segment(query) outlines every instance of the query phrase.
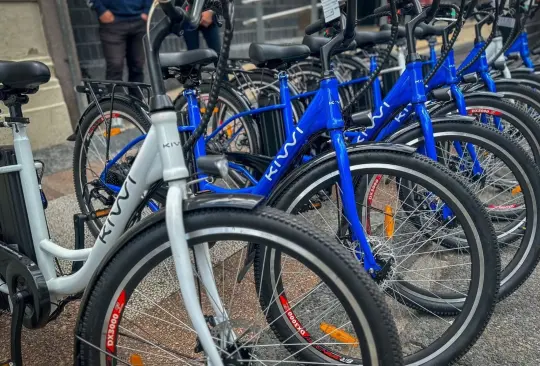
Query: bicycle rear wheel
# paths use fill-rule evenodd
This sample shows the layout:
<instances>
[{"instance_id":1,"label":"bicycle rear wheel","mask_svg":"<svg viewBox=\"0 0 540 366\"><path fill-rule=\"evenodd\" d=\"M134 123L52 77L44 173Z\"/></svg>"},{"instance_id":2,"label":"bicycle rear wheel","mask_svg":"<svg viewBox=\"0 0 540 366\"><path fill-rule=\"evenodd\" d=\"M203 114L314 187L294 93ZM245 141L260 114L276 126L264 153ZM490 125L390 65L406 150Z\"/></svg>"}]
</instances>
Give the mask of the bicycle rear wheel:
<instances>
[{"instance_id":1,"label":"bicycle rear wheel","mask_svg":"<svg viewBox=\"0 0 540 366\"><path fill-rule=\"evenodd\" d=\"M402 365L401 353L395 327L384 301L373 282L359 270L343 248L317 230L309 230L294 219L274 209L264 208L255 210L227 209L202 209L184 214L186 233L191 247L212 242L211 254L212 268L225 310L218 314L213 312L213 302L201 284L200 299L204 313L208 315L208 324L226 364L242 365L283 363L288 364L345 364L361 362L365 365ZM135 358L142 359L144 364L185 364L192 365L204 363L204 356L197 347L197 337L182 305L163 213L158 220L154 217L143 233L135 237L117 252L101 273L93 288L88 289L88 300L82 310L77 332L85 341L125 361ZM279 268L273 267L273 277L269 278L264 270L261 274L268 287L256 287L252 270L238 283L237 279L243 265L247 242L256 243L259 252L269 255L278 251L283 259ZM111 365L113 358L82 342L78 354L81 365ZM274 299L271 303L262 304L259 297L261 293Z\"/></svg>"},{"instance_id":2,"label":"bicycle rear wheel","mask_svg":"<svg viewBox=\"0 0 540 366\"><path fill-rule=\"evenodd\" d=\"M111 102L107 100L99 105L92 105L84 114L77 131L73 155L73 178L77 200L82 213L91 217L87 222L89 229L94 236L98 235L119 190L128 173L142 143L140 142L128 148L116 163L111 164L106 174L102 176L108 163L131 142L144 136L150 128L150 119L138 105L132 105L120 100L115 100L113 106L111 115ZM144 216L152 212L151 208L145 207L139 214ZM156 208L160 206L160 199L154 202ZM105 119L101 114L99 108L105 112ZM108 132L110 127L110 136Z\"/></svg>"}]
</instances>

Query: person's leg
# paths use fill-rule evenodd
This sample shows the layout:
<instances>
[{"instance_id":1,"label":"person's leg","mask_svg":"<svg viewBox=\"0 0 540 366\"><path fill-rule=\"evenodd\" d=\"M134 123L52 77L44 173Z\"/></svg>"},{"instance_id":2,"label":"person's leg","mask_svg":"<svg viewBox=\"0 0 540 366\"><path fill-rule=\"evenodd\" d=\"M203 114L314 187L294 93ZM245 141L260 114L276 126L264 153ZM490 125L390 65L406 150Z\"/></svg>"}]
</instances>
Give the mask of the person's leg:
<instances>
[{"instance_id":1,"label":"person's leg","mask_svg":"<svg viewBox=\"0 0 540 366\"><path fill-rule=\"evenodd\" d=\"M218 55L219 55L221 47L221 40L219 31L219 27L215 24L213 24L206 28L202 27L200 28L202 32L204 38L207 44L208 48L215 50Z\"/></svg>"},{"instance_id":2,"label":"person's leg","mask_svg":"<svg viewBox=\"0 0 540 366\"><path fill-rule=\"evenodd\" d=\"M130 22L130 29L127 41L127 49L126 56L130 82L144 82L144 72L145 56L143 42L143 38L146 32L146 22L142 20L138 21Z\"/></svg>"},{"instance_id":3,"label":"person's leg","mask_svg":"<svg viewBox=\"0 0 540 366\"><path fill-rule=\"evenodd\" d=\"M126 41L127 33L125 28L125 24L119 23L113 23L109 24L100 24L99 32L103 50L104 57L106 61L106 80L122 80L125 56L126 54Z\"/></svg>"},{"instance_id":4,"label":"person's leg","mask_svg":"<svg viewBox=\"0 0 540 366\"><path fill-rule=\"evenodd\" d=\"M185 30L184 33L184 39L188 50L194 50L199 48L199 30L197 29L195 30Z\"/></svg>"}]
</instances>

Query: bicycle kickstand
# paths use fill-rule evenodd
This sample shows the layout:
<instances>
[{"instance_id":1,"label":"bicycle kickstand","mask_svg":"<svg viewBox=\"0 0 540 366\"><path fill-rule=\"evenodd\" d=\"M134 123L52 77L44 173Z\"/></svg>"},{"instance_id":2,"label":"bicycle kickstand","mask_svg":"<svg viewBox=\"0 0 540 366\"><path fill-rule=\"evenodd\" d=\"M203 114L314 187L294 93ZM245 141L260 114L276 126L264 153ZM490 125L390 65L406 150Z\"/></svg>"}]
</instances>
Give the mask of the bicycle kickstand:
<instances>
[{"instance_id":1,"label":"bicycle kickstand","mask_svg":"<svg viewBox=\"0 0 540 366\"><path fill-rule=\"evenodd\" d=\"M22 290L11 296L11 299L13 307L11 329L11 362L8 362L7 365L14 366L22 366L22 347L21 343L23 322L26 306L31 301L31 294L25 290Z\"/></svg>"}]
</instances>

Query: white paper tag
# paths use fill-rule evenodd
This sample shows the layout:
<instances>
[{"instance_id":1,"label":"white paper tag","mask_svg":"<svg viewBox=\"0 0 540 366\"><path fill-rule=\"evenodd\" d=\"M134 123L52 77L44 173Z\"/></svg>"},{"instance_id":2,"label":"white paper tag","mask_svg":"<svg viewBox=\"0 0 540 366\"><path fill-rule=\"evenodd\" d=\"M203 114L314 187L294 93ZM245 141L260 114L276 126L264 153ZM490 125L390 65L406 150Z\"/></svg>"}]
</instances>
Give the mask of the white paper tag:
<instances>
[{"instance_id":1,"label":"white paper tag","mask_svg":"<svg viewBox=\"0 0 540 366\"><path fill-rule=\"evenodd\" d=\"M514 28L515 26L515 19L510 17L499 17L498 22L498 26L503 27L510 28Z\"/></svg>"},{"instance_id":2,"label":"white paper tag","mask_svg":"<svg viewBox=\"0 0 540 366\"><path fill-rule=\"evenodd\" d=\"M325 23L328 23L340 17L340 11L339 4L338 0L321 0L324 15Z\"/></svg>"}]
</instances>

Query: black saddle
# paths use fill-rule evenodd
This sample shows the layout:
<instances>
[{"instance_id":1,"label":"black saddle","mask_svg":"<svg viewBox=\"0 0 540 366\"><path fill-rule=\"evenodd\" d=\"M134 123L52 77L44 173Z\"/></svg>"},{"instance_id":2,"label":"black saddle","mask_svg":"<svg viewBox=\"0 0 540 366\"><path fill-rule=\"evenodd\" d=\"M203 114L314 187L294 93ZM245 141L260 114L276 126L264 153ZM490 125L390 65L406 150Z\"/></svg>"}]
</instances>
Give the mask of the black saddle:
<instances>
[{"instance_id":1,"label":"black saddle","mask_svg":"<svg viewBox=\"0 0 540 366\"><path fill-rule=\"evenodd\" d=\"M21 90L30 89L35 89L39 87L39 85L46 83L50 80L51 74L49 68L43 63L35 61L24 61L18 62L4 61L0 61L0 84L1 84L10 89L17 89Z\"/></svg>"},{"instance_id":2,"label":"black saddle","mask_svg":"<svg viewBox=\"0 0 540 366\"><path fill-rule=\"evenodd\" d=\"M305 59L310 56L311 52L310 48L305 45L281 45L271 44L251 43L249 50L249 56L252 62L259 67L263 67L274 68L281 65L291 63Z\"/></svg>"},{"instance_id":3,"label":"black saddle","mask_svg":"<svg viewBox=\"0 0 540 366\"><path fill-rule=\"evenodd\" d=\"M204 48L200 49L171 53L162 53L159 55L161 67L165 68L172 67L183 68L187 67L200 66L205 66L214 63L218 60L218 56L216 52L212 49Z\"/></svg>"},{"instance_id":4,"label":"black saddle","mask_svg":"<svg viewBox=\"0 0 540 366\"><path fill-rule=\"evenodd\" d=\"M392 37L391 36L391 32L389 31L370 32L366 31L357 31L356 33L355 40L358 47L363 48L367 48L372 47L376 45L385 44L391 41Z\"/></svg>"},{"instance_id":5,"label":"black saddle","mask_svg":"<svg viewBox=\"0 0 540 366\"><path fill-rule=\"evenodd\" d=\"M332 39L318 36L304 36L302 44L309 47L311 54L311 56L316 57L320 57L320 49ZM355 50L357 46L354 41L347 47L341 47L335 50L332 55L335 55L346 51Z\"/></svg>"}]
</instances>

